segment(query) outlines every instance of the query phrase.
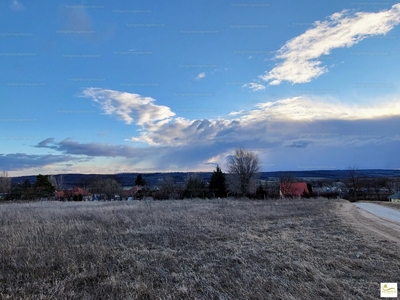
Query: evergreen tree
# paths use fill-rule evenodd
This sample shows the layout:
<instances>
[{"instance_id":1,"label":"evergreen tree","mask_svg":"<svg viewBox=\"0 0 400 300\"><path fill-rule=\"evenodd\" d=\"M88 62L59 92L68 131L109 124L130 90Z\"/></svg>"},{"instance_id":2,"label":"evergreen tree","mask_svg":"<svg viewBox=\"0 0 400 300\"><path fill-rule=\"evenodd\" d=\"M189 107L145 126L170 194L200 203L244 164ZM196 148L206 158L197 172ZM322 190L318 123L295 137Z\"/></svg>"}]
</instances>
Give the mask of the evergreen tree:
<instances>
[{"instance_id":1,"label":"evergreen tree","mask_svg":"<svg viewBox=\"0 0 400 300\"><path fill-rule=\"evenodd\" d=\"M256 198L259 199L264 199L266 195L266 191L264 189L261 184L260 184L257 189L256 192Z\"/></svg>"},{"instance_id":2,"label":"evergreen tree","mask_svg":"<svg viewBox=\"0 0 400 300\"><path fill-rule=\"evenodd\" d=\"M55 188L51 183L49 180L48 176L42 175L40 174L36 176L35 190L37 198L38 197L44 197L53 196L54 194Z\"/></svg>"},{"instance_id":3,"label":"evergreen tree","mask_svg":"<svg viewBox=\"0 0 400 300\"><path fill-rule=\"evenodd\" d=\"M138 174L136 179L135 181L135 185L138 186L145 186L146 184L145 180L143 179L141 174Z\"/></svg>"},{"instance_id":4,"label":"evergreen tree","mask_svg":"<svg viewBox=\"0 0 400 300\"><path fill-rule=\"evenodd\" d=\"M225 175L221 170L221 169L217 164L217 166L216 170L212 174L209 186L210 191L214 194L215 197L226 197L227 192L226 187L226 179Z\"/></svg>"}]
</instances>

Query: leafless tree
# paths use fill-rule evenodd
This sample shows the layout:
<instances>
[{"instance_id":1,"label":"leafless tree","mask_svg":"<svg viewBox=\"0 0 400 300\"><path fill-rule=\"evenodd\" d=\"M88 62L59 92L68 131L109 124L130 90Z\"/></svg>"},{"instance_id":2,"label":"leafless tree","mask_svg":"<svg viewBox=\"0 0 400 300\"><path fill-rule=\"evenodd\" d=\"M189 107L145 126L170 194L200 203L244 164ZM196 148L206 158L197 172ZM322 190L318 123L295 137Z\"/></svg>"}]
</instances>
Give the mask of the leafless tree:
<instances>
[{"instance_id":1,"label":"leafless tree","mask_svg":"<svg viewBox=\"0 0 400 300\"><path fill-rule=\"evenodd\" d=\"M115 195L119 195L122 191L121 185L114 179L110 178L105 178L107 179L99 179L92 182L91 187L90 189L92 193L96 194L105 195L109 200L113 198Z\"/></svg>"},{"instance_id":2,"label":"leafless tree","mask_svg":"<svg viewBox=\"0 0 400 300\"><path fill-rule=\"evenodd\" d=\"M62 174L60 175L56 178L57 182L57 184L58 190L62 190L66 189L66 185L65 182L64 177Z\"/></svg>"},{"instance_id":3,"label":"leafless tree","mask_svg":"<svg viewBox=\"0 0 400 300\"><path fill-rule=\"evenodd\" d=\"M353 166L348 168L348 186L351 188L352 192L350 196L352 201L357 201L358 199L358 193L360 192L361 188L361 173L357 166Z\"/></svg>"},{"instance_id":4,"label":"leafless tree","mask_svg":"<svg viewBox=\"0 0 400 300\"><path fill-rule=\"evenodd\" d=\"M296 178L292 175L289 173L281 173L279 177L279 186L281 197L285 197L286 196L291 195L292 190L292 186L295 181L296 183Z\"/></svg>"},{"instance_id":5,"label":"leafless tree","mask_svg":"<svg viewBox=\"0 0 400 300\"><path fill-rule=\"evenodd\" d=\"M55 190L62 190L66 189L66 187L63 175L62 174L58 176L57 177L53 175L50 175L48 180L49 180L52 185L57 189Z\"/></svg>"},{"instance_id":6,"label":"leafless tree","mask_svg":"<svg viewBox=\"0 0 400 300\"><path fill-rule=\"evenodd\" d=\"M250 182L255 180L260 170L260 160L257 154L249 150L246 150L242 148L237 148L233 156L230 156L227 162L227 170L228 174L227 178L228 184L228 188L231 192L243 195L244 196L250 193Z\"/></svg>"},{"instance_id":7,"label":"leafless tree","mask_svg":"<svg viewBox=\"0 0 400 300\"><path fill-rule=\"evenodd\" d=\"M182 189L179 185L175 183L175 181L173 177L168 175L164 178L163 179L161 183L161 188L160 190L162 194L161 198L173 199L177 199L180 197L181 189Z\"/></svg>"},{"instance_id":8,"label":"leafless tree","mask_svg":"<svg viewBox=\"0 0 400 300\"><path fill-rule=\"evenodd\" d=\"M57 181L54 175L49 175L48 180L56 190L60 190L58 188Z\"/></svg>"},{"instance_id":9,"label":"leafless tree","mask_svg":"<svg viewBox=\"0 0 400 300\"><path fill-rule=\"evenodd\" d=\"M0 176L0 192L3 193L8 193L11 189L11 179L8 175L8 172L4 170Z\"/></svg>"}]
</instances>

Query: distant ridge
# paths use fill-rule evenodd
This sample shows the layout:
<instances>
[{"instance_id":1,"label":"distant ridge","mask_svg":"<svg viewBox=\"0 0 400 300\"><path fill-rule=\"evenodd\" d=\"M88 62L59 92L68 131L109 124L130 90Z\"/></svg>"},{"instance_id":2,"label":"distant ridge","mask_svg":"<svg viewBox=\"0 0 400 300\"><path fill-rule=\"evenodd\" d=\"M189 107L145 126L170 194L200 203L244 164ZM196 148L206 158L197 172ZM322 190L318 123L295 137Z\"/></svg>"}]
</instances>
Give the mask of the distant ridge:
<instances>
[{"instance_id":1,"label":"distant ridge","mask_svg":"<svg viewBox=\"0 0 400 300\"><path fill-rule=\"evenodd\" d=\"M120 173L118 174L63 174L65 185L69 188L77 186L88 185L90 181L99 178L114 178L123 186L133 186L136 177L139 173ZM311 170L309 171L285 171L263 172L260 173L260 179L265 180L269 178L277 178L283 173L288 173L295 177L299 178L341 180L349 177L348 170ZM195 174L207 182L211 179L212 172L173 172L165 173L157 172L155 173L141 173L145 181L150 185L158 185L162 179L168 176L172 176L176 182L184 182L190 174ZM400 170L374 169L361 170L356 171L361 175L369 177L400 177ZM36 180L36 175L26 176L12 177L12 184L21 184L28 179L32 185Z\"/></svg>"}]
</instances>

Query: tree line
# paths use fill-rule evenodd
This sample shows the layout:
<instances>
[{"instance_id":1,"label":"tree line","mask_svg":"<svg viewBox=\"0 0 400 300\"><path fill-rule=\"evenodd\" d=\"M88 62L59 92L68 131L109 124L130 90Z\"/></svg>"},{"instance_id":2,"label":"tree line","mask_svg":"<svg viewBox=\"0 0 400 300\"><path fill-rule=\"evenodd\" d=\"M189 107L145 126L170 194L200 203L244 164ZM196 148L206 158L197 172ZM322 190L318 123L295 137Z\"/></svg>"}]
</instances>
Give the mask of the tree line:
<instances>
[{"instance_id":1,"label":"tree line","mask_svg":"<svg viewBox=\"0 0 400 300\"><path fill-rule=\"evenodd\" d=\"M238 147L227 160L226 167L227 173L223 172L218 164L212 174L211 179L207 182L195 174L189 174L185 182L175 182L174 178L169 175L163 178L157 186L148 186L142 175L138 174L133 185L139 188L130 194L123 190L122 186L112 174L106 178L95 178L81 182L80 187L92 194L98 195L98 200L121 199L131 197L139 199L150 197L156 200L194 198L223 198L229 196L244 197L260 199L270 198L275 199L280 197L284 194L290 198L290 192L283 190L282 185L289 191L292 184L301 180L294 177L289 173L284 173L276 180L262 183L257 180L261 165L259 157L255 152ZM355 202L360 199L369 200L387 200L387 196L391 195L396 189L394 181L387 178L370 178L365 176L355 167L350 167L348 171L348 177L341 182L348 188L345 192L332 191L314 192L311 183L306 184L308 192L300 196L305 197L345 198ZM55 197L55 191L63 191L63 200L82 200L84 195L77 195L68 190L62 176L46 175L37 174L35 183L31 184L29 179L22 183L12 185L7 172L3 172L0 176L0 200L26 200ZM317 189L330 181L320 180L312 184Z\"/></svg>"},{"instance_id":2,"label":"tree line","mask_svg":"<svg viewBox=\"0 0 400 300\"><path fill-rule=\"evenodd\" d=\"M143 176L139 173L134 183L135 185L142 188L134 194L136 198L151 197L155 199L209 198L216 197L226 197L227 195L248 196L255 195L255 191L252 192L250 186L251 181L255 179L260 169L260 160L257 154L249 150L238 148L229 158L226 164L228 174L224 174L218 164L212 174L210 182L206 182L195 174L190 174L185 183L176 183L171 176L166 176L160 183L156 189L147 186ZM62 175L56 177L53 175L36 175L36 181L33 185L28 179L21 184L11 185L11 180L6 171L0 177L0 194L3 199L13 200L45 198L54 197L56 190L64 190L66 199L70 200L73 196L69 195L64 183ZM99 178L82 184L82 188L93 194L98 194L107 199L111 199L117 195L123 194L122 188L116 179L111 176L108 179Z\"/></svg>"}]
</instances>

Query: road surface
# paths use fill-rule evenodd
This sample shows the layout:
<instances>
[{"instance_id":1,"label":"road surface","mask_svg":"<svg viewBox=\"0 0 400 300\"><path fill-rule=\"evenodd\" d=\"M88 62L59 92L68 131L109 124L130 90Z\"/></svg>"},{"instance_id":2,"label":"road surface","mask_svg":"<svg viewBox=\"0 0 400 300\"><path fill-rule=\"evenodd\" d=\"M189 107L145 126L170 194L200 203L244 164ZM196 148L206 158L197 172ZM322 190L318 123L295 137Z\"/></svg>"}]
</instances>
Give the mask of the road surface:
<instances>
[{"instance_id":1,"label":"road surface","mask_svg":"<svg viewBox=\"0 0 400 300\"><path fill-rule=\"evenodd\" d=\"M398 222L400 223L400 211L376 204L370 203L364 203L360 202L362 203L354 203L354 205L371 213L381 218L389 220L389 221Z\"/></svg>"},{"instance_id":2,"label":"road surface","mask_svg":"<svg viewBox=\"0 0 400 300\"><path fill-rule=\"evenodd\" d=\"M396 210L375 204L369 203L351 203L345 200L338 202L339 212L343 218L344 221L364 232L374 233L376 235L386 240L389 240L398 243L400 246L400 212Z\"/></svg>"}]
</instances>

